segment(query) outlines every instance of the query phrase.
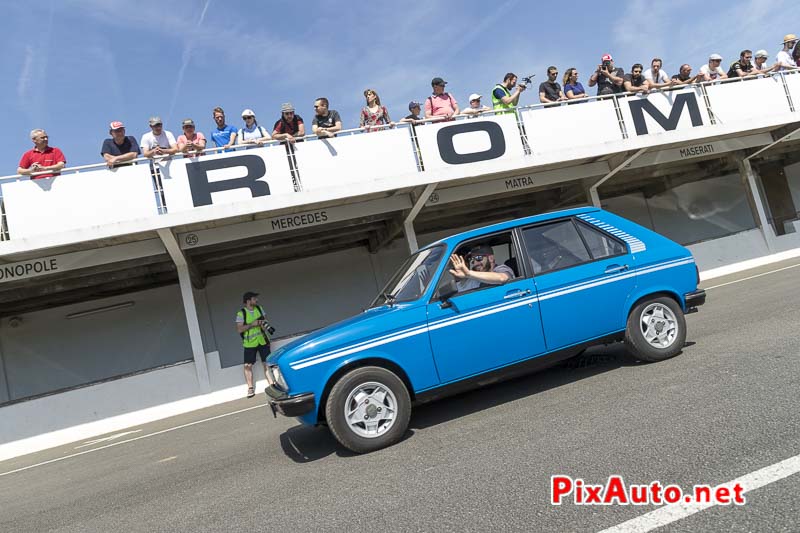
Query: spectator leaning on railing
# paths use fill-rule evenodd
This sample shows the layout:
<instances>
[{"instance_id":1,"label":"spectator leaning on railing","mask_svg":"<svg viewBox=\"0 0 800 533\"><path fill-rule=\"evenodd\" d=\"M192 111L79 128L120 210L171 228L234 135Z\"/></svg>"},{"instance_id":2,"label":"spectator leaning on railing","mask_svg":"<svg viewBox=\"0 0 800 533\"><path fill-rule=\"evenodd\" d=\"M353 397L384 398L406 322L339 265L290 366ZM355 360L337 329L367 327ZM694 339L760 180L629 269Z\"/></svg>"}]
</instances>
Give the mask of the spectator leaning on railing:
<instances>
[{"instance_id":1,"label":"spectator leaning on railing","mask_svg":"<svg viewBox=\"0 0 800 533\"><path fill-rule=\"evenodd\" d=\"M597 96L619 93L623 92L624 74L624 70L614 66L613 57L609 54L604 54L601 59L601 63L596 70L590 77L588 83L590 87L598 86Z\"/></svg>"},{"instance_id":2,"label":"spectator leaning on railing","mask_svg":"<svg viewBox=\"0 0 800 533\"><path fill-rule=\"evenodd\" d=\"M151 158L166 155L172 155L178 152L176 141L174 135L170 132L163 129L163 120L158 116L154 116L149 119L149 124L151 131L144 134L139 143L145 157Z\"/></svg>"},{"instance_id":3,"label":"spectator leaning on railing","mask_svg":"<svg viewBox=\"0 0 800 533\"><path fill-rule=\"evenodd\" d=\"M424 119L421 115L421 104L418 102L413 100L409 103L408 108L411 113L399 121L405 123L418 124L422 123Z\"/></svg>"},{"instance_id":4,"label":"spectator leaning on railing","mask_svg":"<svg viewBox=\"0 0 800 533\"><path fill-rule=\"evenodd\" d=\"M727 73L728 78L743 77L751 76L759 73L754 71L754 66L751 61L752 59L752 50L746 49L741 51L739 59L731 64Z\"/></svg>"},{"instance_id":5,"label":"spectator leaning on railing","mask_svg":"<svg viewBox=\"0 0 800 533\"><path fill-rule=\"evenodd\" d=\"M709 57L708 63L700 67L700 74L698 77L699 81L704 81L708 82L723 79L728 79L727 75L721 67L722 56L713 52Z\"/></svg>"},{"instance_id":6,"label":"spectator leaning on railing","mask_svg":"<svg viewBox=\"0 0 800 533\"><path fill-rule=\"evenodd\" d=\"M216 128L211 131L210 136L211 140L214 142L215 146L225 148L225 151L232 151L232 147L236 143L236 139L238 134L236 128L230 125L227 125L224 111L220 106L213 109L213 118L217 126Z\"/></svg>"},{"instance_id":7,"label":"spectator leaning on railing","mask_svg":"<svg viewBox=\"0 0 800 533\"><path fill-rule=\"evenodd\" d=\"M360 127L370 131L372 127L376 126L387 125L394 126L390 118L387 108L381 104L380 98L377 92L373 89L367 88L363 93L366 100L366 105L361 109L359 123Z\"/></svg>"},{"instance_id":8,"label":"spectator leaning on railing","mask_svg":"<svg viewBox=\"0 0 800 533\"><path fill-rule=\"evenodd\" d=\"M651 68L644 71L643 76L649 83L651 89L660 89L669 87L673 85L673 82L662 69L663 64L661 58L654 58L651 62Z\"/></svg>"},{"instance_id":9,"label":"spectator leaning on railing","mask_svg":"<svg viewBox=\"0 0 800 533\"><path fill-rule=\"evenodd\" d=\"M560 85L557 81L558 71L555 66L549 66L547 70L547 80L541 83L539 87L539 98L541 103L555 103L566 100L565 96Z\"/></svg>"},{"instance_id":10,"label":"spectator leaning on railing","mask_svg":"<svg viewBox=\"0 0 800 533\"><path fill-rule=\"evenodd\" d=\"M137 158L141 153L139 145L134 136L126 136L126 130L124 124L120 121L112 121L110 125L109 133L111 137L104 140L101 150L101 154L109 168L122 166Z\"/></svg>"},{"instance_id":11,"label":"spectator leaning on railing","mask_svg":"<svg viewBox=\"0 0 800 533\"><path fill-rule=\"evenodd\" d=\"M698 81L701 75L691 76L692 67L688 64L682 64L679 70L679 73L672 76L672 80L675 85L686 85L694 83ZM701 79L699 81L703 80Z\"/></svg>"},{"instance_id":12,"label":"spectator leaning on railing","mask_svg":"<svg viewBox=\"0 0 800 533\"><path fill-rule=\"evenodd\" d=\"M312 132L321 138L331 137L335 137L337 132L342 130L342 122L338 111L329 109L329 103L328 99L324 97L320 97L315 100L314 104L315 116L312 122Z\"/></svg>"},{"instance_id":13,"label":"spectator leaning on railing","mask_svg":"<svg viewBox=\"0 0 800 533\"><path fill-rule=\"evenodd\" d=\"M30 137L34 144L34 148L24 153L21 158L17 171L19 175L29 175L40 172L53 171L51 172L37 175L32 177L31 179L47 178L59 175L59 171L66 165L66 160L64 155L59 148L48 146L49 137L43 129L35 129L30 132Z\"/></svg>"},{"instance_id":14,"label":"spectator leaning on railing","mask_svg":"<svg viewBox=\"0 0 800 533\"><path fill-rule=\"evenodd\" d=\"M494 110L512 109L518 105L521 94L528 87L523 84L517 85L517 77L514 73L510 72L505 75L502 83L498 83L493 89L492 94L492 102Z\"/></svg>"},{"instance_id":15,"label":"spectator leaning on railing","mask_svg":"<svg viewBox=\"0 0 800 533\"><path fill-rule=\"evenodd\" d=\"M462 112L463 115L470 115L475 116L487 111L491 111L491 108L482 105L481 102L482 95L476 93L472 93L469 97L469 107L465 108Z\"/></svg>"},{"instance_id":16,"label":"spectator leaning on railing","mask_svg":"<svg viewBox=\"0 0 800 533\"><path fill-rule=\"evenodd\" d=\"M294 143L299 140L301 141L305 134L305 128L303 120L300 116L295 113L294 106L290 103L283 103L281 107L281 118L275 122L273 129L272 138L279 141L285 141L290 143Z\"/></svg>"},{"instance_id":17,"label":"spectator leaning on railing","mask_svg":"<svg viewBox=\"0 0 800 533\"><path fill-rule=\"evenodd\" d=\"M770 66L767 63L768 58L768 54L766 50L762 49L755 52L755 56L753 71L754 74L766 74L777 69L778 65L777 64Z\"/></svg>"},{"instance_id":18,"label":"spectator leaning on railing","mask_svg":"<svg viewBox=\"0 0 800 533\"><path fill-rule=\"evenodd\" d=\"M566 98L570 100L587 98L587 95L583 86L578 80L579 73L575 67L569 67L565 73L563 79L564 88L563 88Z\"/></svg>"},{"instance_id":19,"label":"spectator leaning on railing","mask_svg":"<svg viewBox=\"0 0 800 533\"><path fill-rule=\"evenodd\" d=\"M630 74L625 74L624 78L623 86L626 92L647 94L650 89L650 83L643 75L643 64L637 63L632 66Z\"/></svg>"},{"instance_id":20,"label":"spectator leaning on railing","mask_svg":"<svg viewBox=\"0 0 800 533\"><path fill-rule=\"evenodd\" d=\"M194 157L202 154L207 142L205 137L201 132L197 132L193 120L187 118L182 123L183 134L178 137L177 142L177 146L180 152L186 154L186 157Z\"/></svg>"},{"instance_id":21,"label":"spectator leaning on railing","mask_svg":"<svg viewBox=\"0 0 800 533\"><path fill-rule=\"evenodd\" d=\"M241 116L245 123L244 127L238 131L237 138L238 145L261 145L271 140L269 133L266 129L257 124L255 112L249 108L242 111Z\"/></svg>"},{"instance_id":22,"label":"spectator leaning on railing","mask_svg":"<svg viewBox=\"0 0 800 533\"><path fill-rule=\"evenodd\" d=\"M431 82L433 94L426 99L424 106L426 118L439 117L450 119L455 115L459 114L460 110L457 102L453 96L445 90L446 81L439 77L434 77Z\"/></svg>"},{"instance_id":23,"label":"spectator leaning on railing","mask_svg":"<svg viewBox=\"0 0 800 533\"><path fill-rule=\"evenodd\" d=\"M784 36L783 43L783 49L779 51L776 57L777 67L777 71L797 69L799 67L792 56L793 47L797 46L798 40L796 34L788 34Z\"/></svg>"}]
</instances>

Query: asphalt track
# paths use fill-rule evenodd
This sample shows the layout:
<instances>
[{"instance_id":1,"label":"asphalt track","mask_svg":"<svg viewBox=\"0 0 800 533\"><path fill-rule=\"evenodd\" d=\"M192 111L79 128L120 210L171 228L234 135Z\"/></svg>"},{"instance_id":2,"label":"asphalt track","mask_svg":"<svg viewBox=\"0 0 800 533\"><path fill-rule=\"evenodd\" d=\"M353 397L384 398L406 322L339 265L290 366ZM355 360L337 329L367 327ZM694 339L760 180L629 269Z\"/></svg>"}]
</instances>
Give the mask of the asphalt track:
<instances>
[{"instance_id":1,"label":"asphalt track","mask_svg":"<svg viewBox=\"0 0 800 533\"><path fill-rule=\"evenodd\" d=\"M550 475L563 474L601 484L612 474L621 474L627 483L674 483L686 489L703 482L715 486L800 454L800 266L797 259L705 282L710 294L707 305L688 317L688 343L680 357L657 364L630 363L623 357L621 346L597 348L566 365L420 407L414 412L406 439L394 447L359 457L340 448L325 429L300 427L292 420L269 416L262 395L133 428L120 433L0 462L0 531L402 531L601 531L654 511L658 506L575 506L569 499L559 506L550 505ZM800 531L800 474L791 474L747 493L744 506L716 506L671 522L657 531Z\"/></svg>"}]
</instances>

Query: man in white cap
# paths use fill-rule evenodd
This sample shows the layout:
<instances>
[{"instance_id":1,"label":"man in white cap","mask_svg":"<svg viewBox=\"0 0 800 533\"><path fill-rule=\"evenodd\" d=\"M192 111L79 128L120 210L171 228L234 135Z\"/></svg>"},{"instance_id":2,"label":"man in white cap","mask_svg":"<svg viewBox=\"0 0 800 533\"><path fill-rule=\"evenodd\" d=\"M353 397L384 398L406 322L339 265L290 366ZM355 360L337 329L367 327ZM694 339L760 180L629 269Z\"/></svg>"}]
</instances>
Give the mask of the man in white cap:
<instances>
[{"instance_id":1,"label":"man in white cap","mask_svg":"<svg viewBox=\"0 0 800 533\"><path fill-rule=\"evenodd\" d=\"M266 129L258 125L254 111L248 108L242 111L241 116L245 123L245 127L239 130L236 136L237 142L240 145L250 144L255 145L262 145L271 139Z\"/></svg>"},{"instance_id":2,"label":"man in white cap","mask_svg":"<svg viewBox=\"0 0 800 533\"><path fill-rule=\"evenodd\" d=\"M281 107L281 118L275 122L272 135L274 140L286 141L290 143L295 143L298 137L305 137L305 128L303 120L300 116L295 114L295 107L290 103L284 103Z\"/></svg>"},{"instance_id":3,"label":"man in white cap","mask_svg":"<svg viewBox=\"0 0 800 533\"><path fill-rule=\"evenodd\" d=\"M170 131L164 130L162 119L158 116L154 116L149 118L149 125L152 131L143 134L139 144L144 156L150 158L174 154L178 152L176 139Z\"/></svg>"},{"instance_id":4,"label":"man in white cap","mask_svg":"<svg viewBox=\"0 0 800 533\"><path fill-rule=\"evenodd\" d=\"M772 71L777 69L779 67L776 65L769 66L767 63L768 58L768 54L766 50L760 49L755 52L754 58L754 63L753 74L765 74Z\"/></svg>"},{"instance_id":5,"label":"man in white cap","mask_svg":"<svg viewBox=\"0 0 800 533\"><path fill-rule=\"evenodd\" d=\"M777 53L776 60L777 71L791 70L799 68L798 66L792 57L792 50L798 40L797 36L794 34L788 34L784 36L783 43L783 49Z\"/></svg>"},{"instance_id":6,"label":"man in white cap","mask_svg":"<svg viewBox=\"0 0 800 533\"><path fill-rule=\"evenodd\" d=\"M722 57L721 55L714 53L709 56L709 60L707 64L703 65L700 69L699 81L713 81L721 79L728 79L727 75L721 67Z\"/></svg>"},{"instance_id":7,"label":"man in white cap","mask_svg":"<svg viewBox=\"0 0 800 533\"><path fill-rule=\"evenodd\" d=\"M477 115L486 111L492 110L489 107L481 105L481 101L482 95L476 93L472 93L469 97L469 107L468 107L462 111L462 115Z\"/></svg>"}]
</instances>

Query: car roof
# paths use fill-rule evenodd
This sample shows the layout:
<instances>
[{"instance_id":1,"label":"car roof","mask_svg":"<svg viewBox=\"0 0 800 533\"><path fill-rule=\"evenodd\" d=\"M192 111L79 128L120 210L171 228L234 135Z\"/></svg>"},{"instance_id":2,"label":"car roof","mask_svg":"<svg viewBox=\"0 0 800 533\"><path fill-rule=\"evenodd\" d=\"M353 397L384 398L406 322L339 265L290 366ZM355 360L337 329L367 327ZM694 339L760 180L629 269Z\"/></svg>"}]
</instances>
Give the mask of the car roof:
<instances>
[{"instance_id":1,"label":"car roof","mask_svg":"<svg viewBox=\"0 0 800 533\"><path fill-rule=\"evenodd\" d=\"M554 211L516 219L477 228L449 236L432 243L424 248L428 248L440 244L451 244L472 238L495 232L513 228L519 226L585 213L598 212L602 209L592 206L564 210Z\"/></svg>"}]
</instances>

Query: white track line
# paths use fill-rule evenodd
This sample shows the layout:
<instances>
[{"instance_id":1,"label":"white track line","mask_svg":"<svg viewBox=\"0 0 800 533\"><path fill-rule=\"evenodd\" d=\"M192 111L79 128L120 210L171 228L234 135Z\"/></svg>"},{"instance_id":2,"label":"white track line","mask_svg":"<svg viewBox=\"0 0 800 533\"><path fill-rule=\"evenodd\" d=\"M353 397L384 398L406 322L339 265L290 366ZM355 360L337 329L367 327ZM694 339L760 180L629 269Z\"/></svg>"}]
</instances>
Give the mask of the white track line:
<instances>
[{"instance_id":1,"label":"white track line","mask_svg":"<svg viewBox=\"0 0 800 533\"><path fill-rule=\"evenodd\" d=\"M265 410L265 404L250 407L185 424L129 439L109 444L103 446L57 458L31 465L19 468L11 471L0 473L0 477L12 474L34 468L68 459L90 453L151 437L206 422L260 408Z\"/></svg>"},{"instance_id":2,"label":"white track line","mask_svg":"<svg viewBox=\"0 0 800 533\"><path fill-rule=\"evenodd\" d=\"M675 504L665 506L607 529L598 533L644 533L671 523L716 505L715 503L691 503L680 502ZM747 493L800 472L800 454L735 479L721 485L728 487L733 493L733 486L738 483L743 489L742 494Z\"/></svg>"},{"instance_id":3,"label":"white track line","mask_svg":"<svg viewBox=\"0 0 800 533\"><path fill-rule=\"evenodd\" d=\"M710 290L721 287L740 282L756 278L770 274L779 272L800 266L800 264L792 265L778 269L766 272L743 278L724 283L706 288L705 290Z\"/></svg>"}]
</instances>

